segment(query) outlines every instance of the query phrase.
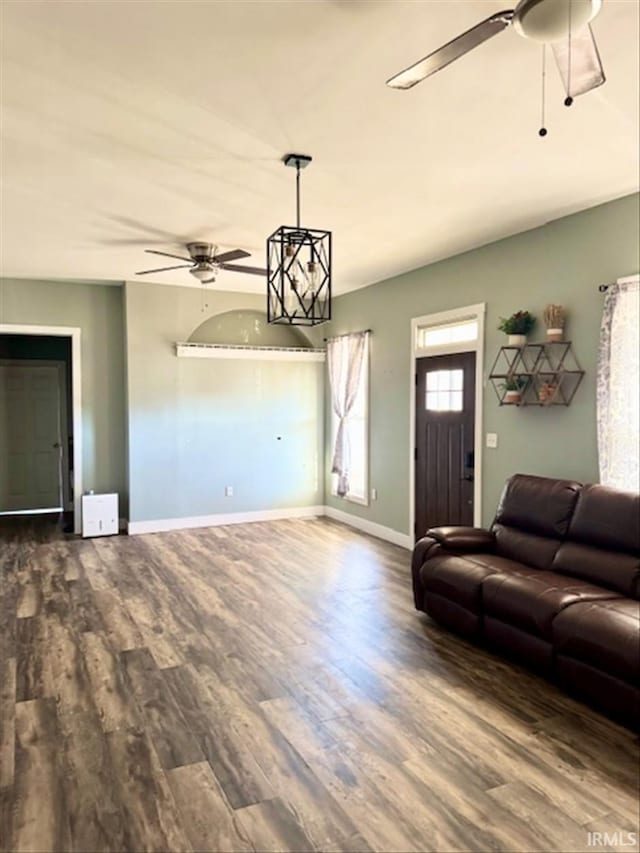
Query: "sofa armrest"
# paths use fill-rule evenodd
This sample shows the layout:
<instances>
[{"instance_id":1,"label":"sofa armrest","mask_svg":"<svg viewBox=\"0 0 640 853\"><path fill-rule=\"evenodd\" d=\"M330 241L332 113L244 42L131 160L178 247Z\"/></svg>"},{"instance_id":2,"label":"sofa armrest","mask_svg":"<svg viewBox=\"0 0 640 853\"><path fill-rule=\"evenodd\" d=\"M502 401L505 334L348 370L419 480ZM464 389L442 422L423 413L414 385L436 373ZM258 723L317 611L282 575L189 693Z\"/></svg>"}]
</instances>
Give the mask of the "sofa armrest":
<instances>
[{"instance_id":1,"label":"sofa armrest","mask_svg":"<svg viewBox=\"0 0 640 853\"><path fill-rule=\"evenodd\" d=\"M429 557L433 555L440 550L440 546L434 538L427 536L422 538L415 544L412 555L412 578L414 599L415 605L417 610L424 610L424 591L420 579L420 569Z\"/></svg>"},{"instance_id":2,"label":"sofa armrest","mask_svg":"<svg viewBox=\"0 0 640 853\"><path fill-rule=\"evenodd\" d=\"M426 533L428 537L434 540L444 548L451 551L488 551L493 550L495 543L495 535L486 529L460 526L447 526L429 529Z\"/></svg>"}]
</instances>

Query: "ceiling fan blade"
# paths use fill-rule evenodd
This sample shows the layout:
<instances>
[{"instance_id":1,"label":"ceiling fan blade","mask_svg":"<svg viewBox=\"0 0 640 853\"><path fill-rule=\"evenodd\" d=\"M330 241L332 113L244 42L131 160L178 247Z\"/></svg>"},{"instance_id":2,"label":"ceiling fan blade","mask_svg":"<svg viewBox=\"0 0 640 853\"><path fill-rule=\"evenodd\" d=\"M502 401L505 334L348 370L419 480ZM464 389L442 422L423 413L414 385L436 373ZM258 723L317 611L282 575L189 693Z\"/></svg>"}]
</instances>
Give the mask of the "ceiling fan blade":
<instances>
[{"instance_id":1,"label":"ceiling fan blade","mask_svg":"<svg viewBox=\"0 0 640 853\"><path fill-rule=\"evenodd\" d=\"M599 54L591 26L588 25L576 33L572 34L570 43L568 38L552 44L553 53L567 94L572 97L584 94L603 84L606 80Z\"/></svg>"},{"instance_id":2,"label":"ceiling fan blade","mask_svg":"<svg viewBox=\"0 0 640 853\"><path fill-rule=\"evenodd\" d=\"M219 254L215 256L215 261L218 263L222 263L237 260L248 257L250 257L250 253L240 249L236 249Z\"/></svg>"},{"instance_id":3,"label":"ceiling fan blade","mask_svg":"<svg viewBox=\"0 0 640 853\"><path fill-rule=\"evenodd\" d=\"M193 263L193 259L189 257L180 256L162 251L149 249L145 249L145 252L182 260L187 261Z\"/></svg>"},{"instance_id":4,"label":"ceiling fan blade","mask_svg":"<svg viewBox=\"0 0 640 853\"><path fill-rule=\"evenodd\" d=\"M411 66L387 80L387 85L393 88L402 89L408 89L432 74L440 70L504 29L509 25L514 14L514 10L507 10L493 15Z\"/></svg>"},{"instance_id":5,"label":"ceiling fan blade","mask_svg":"<svg viewBox=\"0 0 640 853\"><path fill-rule=\"evenodd\" d=\"M267 270L262 268L252 267L247 266L230 264L226 263L220 264L221 268L226 270L256 275L265 276L267 275Z\"/></svg>"},{"instance_id":6,"label":"ceiling fan blade","mask_svg":"<svg viewBox=\"0 0 640 853\"><path fill-rule=\"evenodd\" d=\"M190 263L191 264L186 264L155 269L148 270L134 273L137 275L144 275L177 269L186 268L194 265Z\"/></svg>"}]
</instances>

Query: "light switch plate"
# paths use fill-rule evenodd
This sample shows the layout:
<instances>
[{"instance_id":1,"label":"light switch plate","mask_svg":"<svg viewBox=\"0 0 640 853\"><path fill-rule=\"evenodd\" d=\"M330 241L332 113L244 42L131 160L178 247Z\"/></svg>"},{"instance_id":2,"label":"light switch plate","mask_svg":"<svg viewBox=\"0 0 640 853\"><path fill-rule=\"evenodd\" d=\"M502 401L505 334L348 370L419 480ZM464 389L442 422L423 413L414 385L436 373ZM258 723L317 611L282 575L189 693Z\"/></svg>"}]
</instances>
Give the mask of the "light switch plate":
<instances>
[{"instance_id":1,"label":"light switch plate","mask_svg":"<svg viewBox=\"0 0 640 853\"><path fill-rule=\"evenodd\" d=\"M494 449L498 447L498 435L495 433L486 433L486 447Z\"/></svg>"}]
</instances>

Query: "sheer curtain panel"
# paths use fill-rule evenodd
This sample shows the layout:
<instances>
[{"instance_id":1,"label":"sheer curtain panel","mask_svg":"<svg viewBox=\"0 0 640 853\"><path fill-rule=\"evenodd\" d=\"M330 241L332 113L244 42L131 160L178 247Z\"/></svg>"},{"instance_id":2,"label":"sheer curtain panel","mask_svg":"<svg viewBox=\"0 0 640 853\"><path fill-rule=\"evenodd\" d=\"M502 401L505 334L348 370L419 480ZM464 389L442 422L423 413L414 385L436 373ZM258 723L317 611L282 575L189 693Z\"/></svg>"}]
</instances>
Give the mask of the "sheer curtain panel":
<instances>
[{"instance_id":1,"label":"sheer curtain panel","mask_svg":"<svg viewBox=\"0 0 640 853\"><path fill-rule=\"evenodd\" d=\"M367 336L366 331L342 336L328 341L327 350L327 357L331 394L332 407L338 423L333 452L331 472L337 475L337 496L345 497L349 490L350 456L350 444L347 423L348 418L357 396L364 360Z\"/></svg>"},{"instance_id":2,"label":"sheer curtain panel","mask_svg":"<svg viewBox=\"0 0 640 853\"><path fill-rule=\"evenodd\" d=\"M636 276L626 279L622 279L608 288L605 298L600 338L597 385L597 419L600 480L603 484L629 491L638 491L640 487L640 467L639 463L640 427L640 278Z\"/></svg>"}]
</instances>

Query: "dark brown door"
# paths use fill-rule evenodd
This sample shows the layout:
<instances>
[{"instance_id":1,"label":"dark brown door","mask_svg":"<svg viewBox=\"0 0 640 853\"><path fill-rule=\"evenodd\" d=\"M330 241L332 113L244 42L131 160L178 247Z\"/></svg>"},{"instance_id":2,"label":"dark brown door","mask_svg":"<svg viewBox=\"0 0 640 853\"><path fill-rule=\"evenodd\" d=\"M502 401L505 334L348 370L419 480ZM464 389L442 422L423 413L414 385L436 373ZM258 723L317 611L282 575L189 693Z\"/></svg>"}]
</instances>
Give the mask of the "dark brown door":
<instances>
[{"instance_id":1,"label":"dark brown door","mask_svg":"<svg viewBox=\"0 0 640 853\"><path fill-rule=\"evenodd\" d=\"M474 352L417 359L416 388L415 504L415 534L418 539L431 527L446 525L473 525L475 395L475 353Z\"/></svg>"}]
</instances>

